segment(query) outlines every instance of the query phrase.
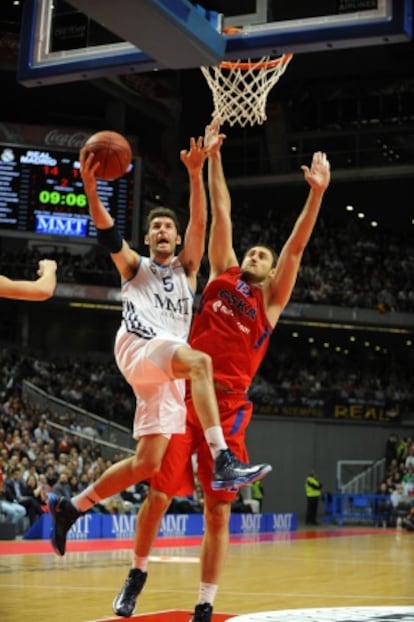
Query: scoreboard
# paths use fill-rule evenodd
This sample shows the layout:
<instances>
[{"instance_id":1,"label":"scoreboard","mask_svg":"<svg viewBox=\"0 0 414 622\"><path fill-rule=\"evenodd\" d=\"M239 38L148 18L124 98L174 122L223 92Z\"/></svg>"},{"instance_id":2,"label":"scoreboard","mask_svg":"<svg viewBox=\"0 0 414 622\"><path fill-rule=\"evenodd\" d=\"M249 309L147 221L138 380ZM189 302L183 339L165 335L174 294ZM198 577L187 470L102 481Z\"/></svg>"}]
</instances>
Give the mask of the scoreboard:
<instances>
[{"instance_id":1,"label":"scoreboard","mask_svg":"<svg viewBox=\"0 0 414 622\"><path fill-rule=\"evenodd\" d=\"M89 215L87 198L85 194L81 177L78 154L44 147L38 148L6 144L0 144L0 234L24 237L51 236L60 236L78 241L89 241L96 237L96 229ZM97 179L97 189L102 202L114 219L123 238L134 242L139 210L136 199L140 162L139 158L135 158L125 176L113 181Z\"/></svg>"}]
</instances>

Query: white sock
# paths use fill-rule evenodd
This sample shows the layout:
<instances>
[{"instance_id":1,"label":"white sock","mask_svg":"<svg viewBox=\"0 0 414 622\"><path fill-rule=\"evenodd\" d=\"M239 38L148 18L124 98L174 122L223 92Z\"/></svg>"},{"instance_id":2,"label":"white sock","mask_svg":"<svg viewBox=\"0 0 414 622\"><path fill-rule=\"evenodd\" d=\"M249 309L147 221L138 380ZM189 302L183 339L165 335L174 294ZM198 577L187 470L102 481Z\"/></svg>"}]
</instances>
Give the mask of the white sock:
<instances>
[{"instance_id":1,"label":"white sock","mask_svg":"<svg viewBox=\"0 0 414 622\"><path fill-rule=\"evenodd\" d=\"M199 588L199 597L198 604L204 603L208 603L212 605L214 604L215 597L218 589L218 584L213 584L201 582Z\"/></svg>"},{"instance_id":2,"label":"white sock","mask_svg":"<svg viewBox=\"0 0 414 622\"><path fill-rule=\"evenodd\" d=\"M132 568L135 568L140 570L143 572L147 572L148 564L148 557L141 557L137 555L134 554L132 564Z\"/></svg>"},{"instance_id":3,"label":"white sock","mask_svg":"<svg viewBox=\"0 0 414 622\"><path fill-rule=\"evenodd\" d=\"M204 435L210 449L213 458L215 458L217 454L220 450L226 449L229 447L225 441L223 431L221 426L212 426L204 431Z\"/></svg>"},{"instance_id":4,"label":"white sock","mask_svg":"<svg viewBox=\"0 0 414 622\"><path fill-rule=\"evenodd\" d=\"M82 512L86 512L87 511L96 504L102 500L97 494L95 490L93 483L83 491L71 499L72 504L74 505L76 509Z\"/></svg>"}]
</instances>

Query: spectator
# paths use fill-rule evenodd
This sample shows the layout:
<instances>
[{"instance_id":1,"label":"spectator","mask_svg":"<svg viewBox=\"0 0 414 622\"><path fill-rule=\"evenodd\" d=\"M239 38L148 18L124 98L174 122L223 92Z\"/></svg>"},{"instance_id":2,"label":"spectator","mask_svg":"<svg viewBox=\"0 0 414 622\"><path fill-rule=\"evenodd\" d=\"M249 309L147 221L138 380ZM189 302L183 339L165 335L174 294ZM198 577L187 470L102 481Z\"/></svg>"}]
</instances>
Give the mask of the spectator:
<instances>
[{"instance_id":1,"label":"spectator","mask_svg":"<svg viewBox=\"0 0 414 622\"><path fill-rule=\"evenodd\" d=\"M410 531L414 531L414 505L412 505L407 512L402 518L402 526L406 528L406 529Z\"/></svg>"},{"instance_id":2,"label":"spectator","mask_svg":"<svg viewBox=\"0 0 414 622\"><path fill-rule=\"evenodd\" d=\"M236 497L232 503L231 504L231 513L252 513L252 509L250 505L245 503L241 490L239 490Z\"/></svg>"},{"instance_id":3,"label":"spectator","mask_svg":"<svg viewBox=\"0 0 414 622\"><path fill-rule=\"evenodd\" d=\"M26 510L24 506L17 502L12 502L8 500L5 492L3 476L0 473L0 513L4 515L7 521L11 522L12 524L16 525L17 531L22 531L22 521L26 514Z\"/></svg>"},{"instance_id":4,"label":"spectator","mask_svg":"<svg viewBox=\"0 0 414 622\"><path fill-rule=\"evenodd\" d=\"M401 439L400 440L397 447L397 460L405 462L406 459L408 454L408 449L410 440L409 437L405 437Z\"/></svg>"},{"instance_id":5,"label":"spectator","mask_svg":"<svg viewBox=\"0 0 414 622\"><path fill-rule=\"evenodd\" d=\"M34 436L36 440L40 442L44 442L44 441L48 442L52 439L51 438L48 428L47 420L45 415L42 415L37 427L34 431Z\"/></svg>"},{"instance_id":6,"label":"spectator","mask_svg":"<svg viewBox=\"0 0 414 622\"><path fill-rule=\"evenodd\" d=\"M405 466L406 470L410 466L414 468L414 444L412 441L408 448L406 460L405 458Z\"/></svg>"},{"instance_id":7,"label":"spectator","mask_svg":"<svg viewBox=\"0 0 414 622\"><path fill-rule=\"evenodd\" d=\"M68 481L71 491L71 497L79 492L80 492L79 481L77 474L73 474L69 477Z\"/></svg>"},{"instance_id":8,"label":"spectator","mask_svg":"<svg viewBox=\"0 0 414 622\"><path fill-rule=\"evenodd\" d=\"M318 525L317 518L319 499L321 495L322 484L319 481L314 471L311 471L307 477L305 482L306 502L306 508L305 525Z\"/></svg>"},{"instance_id":9,"label":"spectator","mask_svg":"<svg viewBox=\"0 0 414 622\"><path fill-rule=\"evenodd\" d=\"M59 441L57 445L57 446L59 453L70 454L72 447L70 436L69 434L65 433L64 432L62 437Z\"/></svg>"},{"instance_id":10,"label":"spectator","mask_svg":"<svg viewBox=\"0 0 414 622\"><path fill-rule=\"evenodd\" d=\"M387 470L393 461L397 459L397 451L399 440L397 433L391 433L388 438L386 442L385 455L386 465Z\"/></svg>"},{"instance_id":11,"label":"spectator","mask_svg":"<svg viewBox=\"0 0 414 622\"><path fill-rule=\"evenodd\" d=\"M404 491L405 496L413 496L414 494L414 467L410 465L409 465L402 477L402 483Z\"/></svg>"},{"instance_id":12,"label":"spectator","mask_svg":"<svg viewBox=\"0 0 414 622\"><path fill-rule=\"evenodd\" d=\"M258 482L253 482L251 486L252 492L252 498L258 502L259 506L259 513L262 513L263 505L264 493L264 489L263 485L261 481L256 481Z\"/></svg>"},{"instance_id":13,"label":"spectator","mask_svg":"<svg viewBox=\"0 0 414 622\"><path fill-rule=\"evenodd\" d=\"M57 483L59 475L58 471L57 471L53 462L49 462L46 466L46 473L45 473L48 486L51 488Z\"/></svg>"},{"instance_id":14,"label":"spectator","mask_svg":"<svg viewBox=\"0 0 414 622\"><path fill-rule=\"evenodd\" d=\"M58 457L58 460L56 468L59 474L63 471L67 471L68 469L69 459L69 455L66 453L60 453Z\"/></svg>"},{"instance_id":15,"label":"spectator","mask_svg":"<svg viewBox=\"0 0 414 622\"><path fill-rule=\"evenodd\" d=\"M395 490L391 493L390 498L390 502L392 507L390 519L390 524L393 526L398 524L407 513L412 503L411 498L404 494L404 488L402 484L397 484Z\"/></svg>"},{"instance_id":16,"label":"spectator","mask_svg":"<svg viewBox=\"0 0 414 622\"><path fill-rule=\"evenodd\" d=\"M25 509L31 525L41 516L42 510L39 501L31 496L30 492L21 477L22 474L20 466L15 466L11 472L12 477L5 482L5 492L7 500L12 503L16 502L23 506Z\"/></svg>"},{"instance_id":17,"label":"spectator","mask_svg":"<svg viewBox=\"0 0 414 622\"><path fill-rule=\"evenodd\" d=\"M53 485L52 491L60 497L64 497L71 500L72 494L71 487L69 481L69 475L67 470L61 470L59 474L58 481Z\"/></svg>"},{"instance_id":18,"label":"spectator","mask_svg":"<svg viewBox=\"0 0 414 622\"><path fill-rule=\"evenodd\" d=\"M27 495L32 497L37 500L40 505L43 512L47 510L47 489L45 486L45 482L37 481L35 475L29 475L26 484Z\"/></svg>"}]
</instances>

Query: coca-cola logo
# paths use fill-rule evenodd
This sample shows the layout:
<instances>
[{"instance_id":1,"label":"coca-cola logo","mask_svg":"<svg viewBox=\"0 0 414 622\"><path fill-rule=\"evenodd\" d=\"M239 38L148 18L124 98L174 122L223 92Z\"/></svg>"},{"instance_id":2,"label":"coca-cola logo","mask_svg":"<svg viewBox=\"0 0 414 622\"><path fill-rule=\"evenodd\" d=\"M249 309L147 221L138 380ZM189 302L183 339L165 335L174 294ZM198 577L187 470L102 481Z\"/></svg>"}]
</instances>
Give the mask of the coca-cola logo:
<instances>
[{"instance_id":1,"label":"coca-cola logo","mask_svg":"<svg viewBox=\"0 0 414 622\"><path fill-rule=\"evenodd\" d=\"M46 134L45 139L45 144L51 146L66 147L76 149L80 149L84 144L89 137L91 133L84 132L64 133L56 129L52 129Z\"/></svg>"}]
</instances>

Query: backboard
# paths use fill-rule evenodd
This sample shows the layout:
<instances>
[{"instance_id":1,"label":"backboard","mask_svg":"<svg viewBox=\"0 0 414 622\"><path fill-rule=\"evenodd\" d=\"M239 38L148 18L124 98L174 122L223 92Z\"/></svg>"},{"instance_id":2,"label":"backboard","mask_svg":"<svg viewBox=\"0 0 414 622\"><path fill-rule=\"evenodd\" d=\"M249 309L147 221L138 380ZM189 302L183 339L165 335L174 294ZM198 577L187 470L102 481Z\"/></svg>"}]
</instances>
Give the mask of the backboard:
<instances>
[{"instance_id":1,"label":"backboard","mask_svg":"<svg viewBox=\"0 0 414 622\"><path fill-rule=\"evenodd\" d=\"M266 54L276 56L284 52L299 53L411 41L413 33L413 0L320 0L317 4L306 0L294 3L289 0L228 0L218 1L202 0L197 4L184 0L99 0L26 0L23 14L17 80L28 87L90 79L105 76L169 69L183 69L217 64L223 60L252 59ZM236 26L240 28L236 33L226 34L227 26Z\"/></svg>"}]
</instances>

